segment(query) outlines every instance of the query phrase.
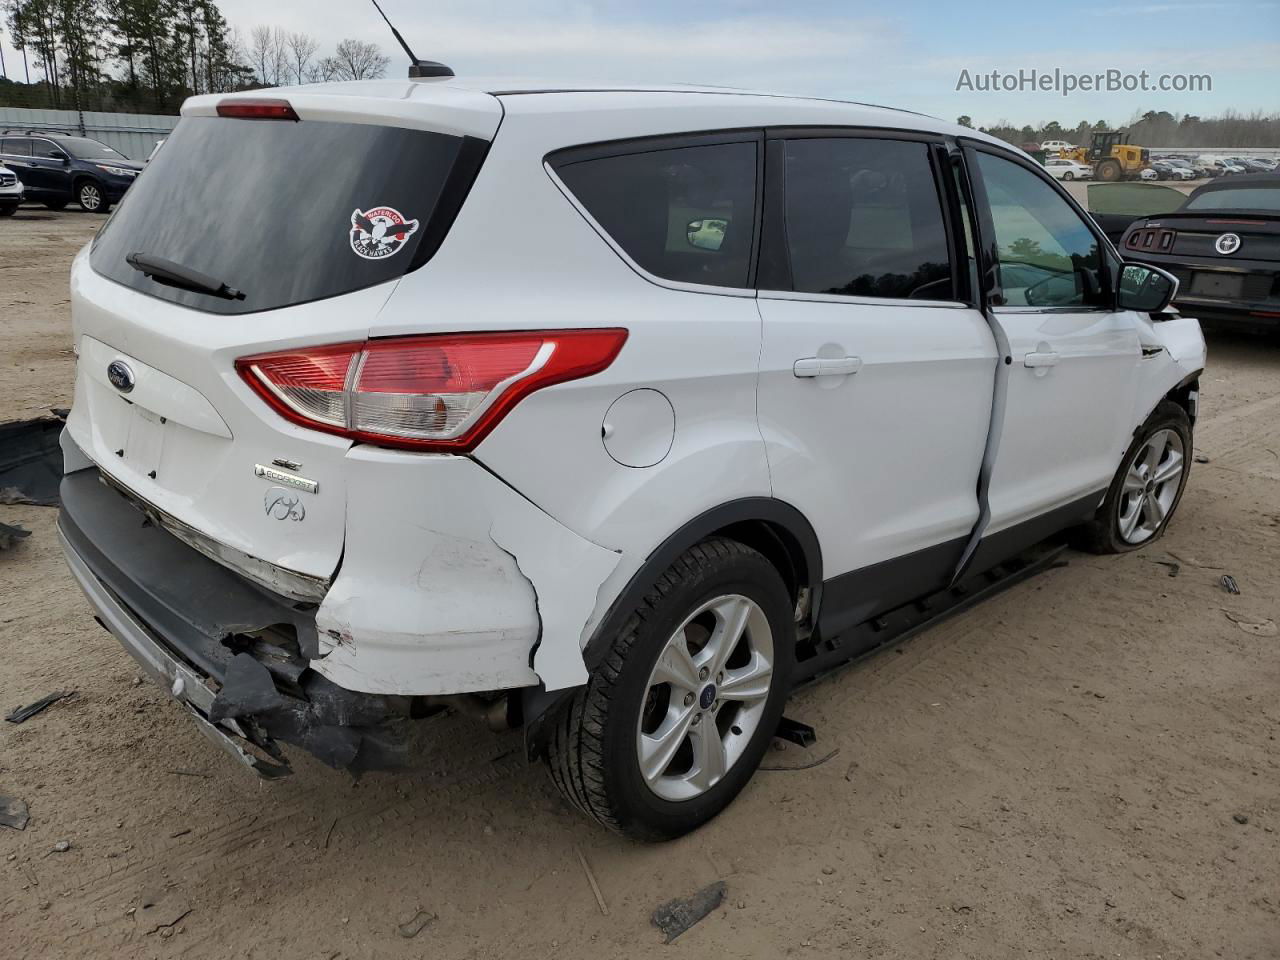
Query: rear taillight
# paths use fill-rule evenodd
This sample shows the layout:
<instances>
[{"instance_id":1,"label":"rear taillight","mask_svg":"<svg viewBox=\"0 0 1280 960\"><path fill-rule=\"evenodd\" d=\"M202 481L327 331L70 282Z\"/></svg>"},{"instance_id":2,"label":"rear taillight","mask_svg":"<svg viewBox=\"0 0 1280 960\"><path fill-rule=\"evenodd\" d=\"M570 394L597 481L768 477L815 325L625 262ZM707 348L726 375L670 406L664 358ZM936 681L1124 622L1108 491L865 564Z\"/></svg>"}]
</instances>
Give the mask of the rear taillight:
<instances>
[{"instance_id":1,"label":"rear taillight","mask_svg":"<svg viewBox=\"0 0 1280 960\"><path fill-rule=\"evenodd\" d=\"M217 104L216 111L218 116L225 117L256 119L269 119L299 121L300 119L288 101L283 99L269 98L242 98L221 101Z\"/></svg>"},{"instance_id":2,"label":"rear taillight","mask_svg":"<svg viewBox=\"0 0 1280 960\"><path fill-rule=\"evenodd\" d=\"M518 401L537 389L601 372L614 360L628 336L624 329L575 330L431 335L373 340L251 356L235 361L241 377L285 418L300 425L383 446L464 453L475 447Z\"/></svg>"}]
</instances>

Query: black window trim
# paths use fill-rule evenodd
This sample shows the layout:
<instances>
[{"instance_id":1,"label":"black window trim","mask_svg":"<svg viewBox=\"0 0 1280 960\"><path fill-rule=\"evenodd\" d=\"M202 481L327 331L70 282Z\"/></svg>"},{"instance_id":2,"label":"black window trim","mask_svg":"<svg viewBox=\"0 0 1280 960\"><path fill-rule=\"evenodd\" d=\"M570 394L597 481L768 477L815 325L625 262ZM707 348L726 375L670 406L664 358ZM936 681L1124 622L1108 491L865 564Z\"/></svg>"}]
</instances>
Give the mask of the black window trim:
<instances>
[{"instance_id":1,"label":"black window trim","mask_svg":"<svg viewBox=\"0 0 1280 960\"><path fill-rule=\"evenodd\" d=\"M763 249L761 274L757 279L759 296L768 299L839 303L893 307L917 307L951 309L971 308L975 305L966 296L942 300L874 297L845 294L829 294L795 290L785 220L785 161L782 145L789 140L834 139L867 139L918 142L930 145L927 154L944 228L952 275L953 293L964 289L959 284L960 262L955 255L965 247L952 215L948 189L940 175L938 149L945 146L947 138L942 134L905 128L815 125L789 125L766 127L765 202L764 217L768 230L762 242Z\"/></svg>"},{"instance_id":2,"label":"black window trim","mask_svg":"<svg viewBox=\"0 0 1280 960\"><path fill-rule=\"evenodd\" d=\"M760 256L762 233L761 229L765 172L764 130L762 126L625 138L559 148L543 156L543 165L554 184L588 224L638 276L658 286L690 293L753 298L757 296L757 272ZM650 272L638 263L595 218L559 175L559 169L581 162L612 157L631 156L682 148L751 142L756 145L753 223L746 286L732 287L672 280Z\"/></svg>"},{"instance_id":3,"label":"black window trim","mask_svg":"<svg viewBox=\"0 0 1280 960\"><path fill-rule=\"evenodd\" d=\"M979 222L975 227L979 234L978 244L982 250L982 270L978 276L988 276L991 280L981 294L992 310L1003 313L1034 314L1067 313L1117 313L1115 302L1115 280L1123 259L1088 212L1082 208L1065 188L1037 163L1010 150L968 137L960 137L957 141L961 149L966 174ZM1031 172L1060 196L1077 215L1098 243L1102 261L1105 304L1092 306L1084 305L1062 307L1010 305L1003 302L1003 293L998 284L998 255L993 221L985 185L977 160L977 153L984 153L1010 162Z\"/></svg>"}]
</instances>

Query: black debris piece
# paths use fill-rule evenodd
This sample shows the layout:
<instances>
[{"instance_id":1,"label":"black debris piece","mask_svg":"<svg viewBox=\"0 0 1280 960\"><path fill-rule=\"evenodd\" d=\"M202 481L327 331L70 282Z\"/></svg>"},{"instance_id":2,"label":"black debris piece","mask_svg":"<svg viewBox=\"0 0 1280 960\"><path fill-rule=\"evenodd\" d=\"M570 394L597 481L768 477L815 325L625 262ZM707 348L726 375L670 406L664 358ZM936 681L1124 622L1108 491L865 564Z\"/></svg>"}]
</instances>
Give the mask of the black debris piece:
<instances>
[{"instance_id":1,"label":"black debris piece","mask_svg":"<svg viewBox=\"0 0 1280 960\"><path fill-rule=\"evenodd\" d=\"M63 458L59 443L59 436L65 424L61 419L54 417L43 417L30 420L16 421L0 424L0 501L7 503L23 503L55 507L59 502L59 485L62 475Z\"/></svg>"},{"instance_id":2,"label":"black debris piece","mask_svg":"<svg viewBox=\"0 0 1280 960\"><path fill-rule=\"evenodd\" d=\"M652 915L651 922L665 935L665 943L669 944L720 906L726 894L726 885L724 881L717 881L687 898L677 898L670 900L656 908Z\"/></svg>"},{"instance_id":3,"label":"black debris piece","mask_svg":"<svg viewBox=\"0 0 1280 960\"><path fill-rule=\"evenodd\" d=\"M39 713L58 701L71 696L77 691L67 690L52 693L28 705L16 708L5 717L5 721L16 724L20 724Z\"/></svg>"},{"instance_id":4,"label":"black debris piece","mask_svg":"<svg viewBox=\"0 0 1280 960\"><path fill-rule=\"evenodd\" d=\"M215 723L224 719L240 717L278 708L284 704L284 698L277 690L268 668L247 653L238 653L230 661L223 678L223 684L209 709L209 720Z\"/></svg>"},{"instance_id":5,"label":"black debris piece","mask_svg":"<svg viewBox=\"0 0 1280 960\"><path fill-rule=\"evenodd\" d=\"M26 538L30 535L30 531L18 526L2 523L0 523L0 550L8 549Z\"/></svg>"},{"instance_id":6,"label":"black debris piece","mask_svg":"<svg viewBox=\"0 0 1280 960\"><path fill-rule=\"evenodd\" d=\"M816 730L811 726L784 716L779 719L774 735L778 738L795 744L803 748L807 748L816 742Z\"/></svg>"},{"instance_id":7,"label":"black debris piece","mask_svg":"<svg viewBox=\"0 0 1280 960\"><path fill-rule=\"evenodd\" d=\"M1221 584L1228 593L1234 595L1240 595L1240 590L1237 581L1230 575L1223 575L1221 579Z\"/></svg>"},{"instance_id":8,"label":"black debris piece","mask_svg":"<svg viewBox=\"0 0 1280 960\"><path fill-rule=\"evenodd\" d=\"M29 821L29 812L27 802L16 798L0 796L0 825L18 830L24 830Z\"/></svg>"}]
</instances>

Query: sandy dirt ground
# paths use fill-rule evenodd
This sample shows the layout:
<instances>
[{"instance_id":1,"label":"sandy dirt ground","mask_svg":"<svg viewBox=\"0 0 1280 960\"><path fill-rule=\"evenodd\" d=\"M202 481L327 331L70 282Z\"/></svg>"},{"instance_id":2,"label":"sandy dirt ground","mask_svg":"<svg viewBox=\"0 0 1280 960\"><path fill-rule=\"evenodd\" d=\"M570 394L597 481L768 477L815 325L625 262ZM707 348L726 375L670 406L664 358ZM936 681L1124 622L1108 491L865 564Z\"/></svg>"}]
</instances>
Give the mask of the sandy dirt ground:
<instances>
[{"instance_id":1,"label":"sandy dirt ground","mask_svg":"<svg viewBox=\"0 0 1280 960\"><path fill-rule=\"evenodd\" d=\"M1148 549L1118 558L1069 554L1069 563L796 696L789 713L818 727L817 747L771 752L770 766L797 766L838 752L810 770L760 772L728 812L692 836L664 846L637 846L602 832L562 804L541 768L523 763L518 735L490 735L458 716L423 722L421 771L354 781L297 755L298 776L263 785L212 747L94 621L59 557L52 509L0 505L0 520L30 527L30 540L0 555L0 704L6 709L65 687L78 692L20 726L0 722L0 792L27 800L32 820L24 832L0 828L0 957L399 958L867 957L872 958L1280 958L1280 636L1280 341L1212 336L1196 448L1202 454L1169 535ZM66 276L70 258L101 221L86 214L24 211L0 227L0 420L68 403L72 376ZM648 920L655 905L718 880L728 884L725 905L668 947ZM397 929L421 910L436 917L412 938ZM591 866L609 913L599 908L578 855ZM1238 579L1242 594L1230 597L1218 583L1225 572Z\"/></svg>"}]
</instances>

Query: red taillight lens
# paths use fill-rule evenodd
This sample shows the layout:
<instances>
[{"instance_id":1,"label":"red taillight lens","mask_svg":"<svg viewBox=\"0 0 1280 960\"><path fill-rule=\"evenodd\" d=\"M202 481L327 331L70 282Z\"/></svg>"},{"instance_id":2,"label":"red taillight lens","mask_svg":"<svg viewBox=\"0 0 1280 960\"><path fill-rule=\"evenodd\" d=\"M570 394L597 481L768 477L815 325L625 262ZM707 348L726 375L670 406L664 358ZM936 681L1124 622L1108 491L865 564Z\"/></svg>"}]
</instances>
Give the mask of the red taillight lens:
<instances>
[{"instance_id":1,"label":"red taillight lens","mask_svg":"<svg viewBox=\"0 0 1280 960\"><path fill-rule=\"evenodd\" d=\"M216 108L217 116L224 117L259 119L269 119L299 121L300 119L288 101L283 99L267 98L242 98L219 102Z\"/></svg>"},{"instance_id":2,"label":"red taillight lens","mask_svg":"<svg viewBox=\"0 0 1280 960\"><path fill-rule=\"evenodd\" d=\"M281 414L297 424L380 445L425 450L465 452L473 448L521 398L545 386L593 375L608 367L626 341L627 331L620 329L434 335L376 340L240 358L235 365L243 378Z\"/></svg>"}]
</instances>

